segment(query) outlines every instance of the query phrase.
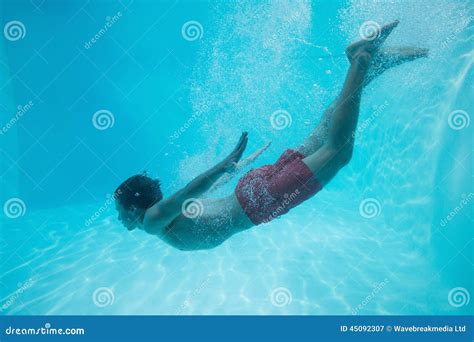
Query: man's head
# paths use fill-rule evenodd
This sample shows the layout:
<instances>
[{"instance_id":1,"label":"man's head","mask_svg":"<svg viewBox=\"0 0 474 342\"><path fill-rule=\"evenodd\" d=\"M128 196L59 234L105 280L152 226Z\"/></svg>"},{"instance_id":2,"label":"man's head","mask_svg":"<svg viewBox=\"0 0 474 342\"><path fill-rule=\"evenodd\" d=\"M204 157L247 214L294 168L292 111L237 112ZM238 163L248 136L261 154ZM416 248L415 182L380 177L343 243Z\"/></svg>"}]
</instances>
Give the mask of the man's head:
<instances>
[{"instance_id":1,"label":"man's head","mask_svg":"<svg viewBox=\"0 0 474 342\"><path fill-rule=\"evenodd\" d=\"M119 213L118 218L124 225L130 231L136 228L141 228L145 211L156 203L160 201L163 197L160 187L160 183L158 179L153 179L147 176L145 172L143 174L132 176L122 183L115 191L114 196L116 199L116 208Z\"/></svg>"}]
</instances>

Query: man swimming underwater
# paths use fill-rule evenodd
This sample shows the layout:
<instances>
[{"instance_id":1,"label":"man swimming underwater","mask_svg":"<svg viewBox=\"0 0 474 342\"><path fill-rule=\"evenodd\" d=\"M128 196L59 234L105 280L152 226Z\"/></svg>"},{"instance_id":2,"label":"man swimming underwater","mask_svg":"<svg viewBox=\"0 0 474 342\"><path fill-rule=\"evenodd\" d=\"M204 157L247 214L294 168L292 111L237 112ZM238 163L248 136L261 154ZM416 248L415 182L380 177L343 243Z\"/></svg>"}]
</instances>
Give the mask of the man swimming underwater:
<instances>
[{"instance_id":1,"label":"man swimming underwater","mask_svg":"<svg viewBox=\"0 0 474 342\"><path fill-rule=\"evenodd\" d=\"M338 97L325 112L319 124L299 148L286 150L273 165L267 165L251 170L240 179L233 194L221 199L207 199L202 197L224 175L233 173L243 165L239 163L248 141L248 133L243 133L235 149L222 161L206 172L200 175L183 188L168 198L163 200L159 181L144 175L137 175L128 179L118 187L115 193L117 210L120 219L129 231L138 228L157 236L167 243L181 250L196 250L216 247L233 235L256 225L267 222L286 213L292 208L313 196L332 180L339 170L349 163L354 145L354 138L363 88L374 78L389 68L417 58L427 56L429 50L417 48L403 48L381 49L381 46L398 23L396 21L381 28L376 37L360 41L349 46L346 50L350 65L342 91ZM255 159L262 150L256 153L244 162Z\"/></svg>"}]
</instances>

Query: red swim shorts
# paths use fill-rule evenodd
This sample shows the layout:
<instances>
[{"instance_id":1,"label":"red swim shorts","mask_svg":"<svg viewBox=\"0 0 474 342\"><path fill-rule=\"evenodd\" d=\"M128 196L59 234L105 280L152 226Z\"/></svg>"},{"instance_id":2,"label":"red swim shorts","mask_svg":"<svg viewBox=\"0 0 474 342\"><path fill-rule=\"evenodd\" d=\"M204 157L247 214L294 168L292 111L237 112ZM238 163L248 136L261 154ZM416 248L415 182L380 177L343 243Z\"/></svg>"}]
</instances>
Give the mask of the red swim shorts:
<instances>
[{"instance_id":1,"label":"red swim shorts","mask_svg":"<svg viewBox=\"0 0 474 342\"><path fill-rule=\"evenodd\" d=\"M286 213L291 209L314 195L322 188L320 184L315 178L311 171L303 161L304 155L295 150L287 149L273 165L266 165L256 169L252 169L241 178L236 186L235 193L238 200L245 213L255 225L268 222L277 217Z\"/></svg>"}]
</instances>

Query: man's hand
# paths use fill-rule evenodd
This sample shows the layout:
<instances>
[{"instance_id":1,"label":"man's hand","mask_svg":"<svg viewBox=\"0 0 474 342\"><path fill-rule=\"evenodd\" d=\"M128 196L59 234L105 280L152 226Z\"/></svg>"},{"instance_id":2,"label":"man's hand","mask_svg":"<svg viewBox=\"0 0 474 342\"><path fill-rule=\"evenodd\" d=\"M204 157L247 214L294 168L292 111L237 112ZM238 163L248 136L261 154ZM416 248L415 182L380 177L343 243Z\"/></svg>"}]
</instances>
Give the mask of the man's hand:
<instances>
[{"instance_id":1,"label":"man's hand","mask_svg":"<svg viewBox=\"0 0 474 342\"><path fill-rule=\"evenodd\" d=\"M238 162L241 158L243 153L244 152L247 145L248 139L248 134L247 132L243 132L237 145L234 149L229 155L229 156L222 161L220 166L224 169L224 171L228 173L232 173L235 169Z\"/></svg>"},{"instance_id":2,"label":"man's hand","mask_svg":"<svg viewBox=\"0 0 474 342\"><path fill-rule=\"evenodd\" d=\"M227 158L209 170L195 178L183 188L168 198L160 201L146 210L144 221L144 227L146 232L160 236L166 234L166 227L178 216L182 213L182 206L185 201L191 198L198 198L211 188L214 183L226 172L232 172L235 168L243 153L247 145L248 137L248 132L243 132L237 145Z\"/></svg>"}]
</instances>

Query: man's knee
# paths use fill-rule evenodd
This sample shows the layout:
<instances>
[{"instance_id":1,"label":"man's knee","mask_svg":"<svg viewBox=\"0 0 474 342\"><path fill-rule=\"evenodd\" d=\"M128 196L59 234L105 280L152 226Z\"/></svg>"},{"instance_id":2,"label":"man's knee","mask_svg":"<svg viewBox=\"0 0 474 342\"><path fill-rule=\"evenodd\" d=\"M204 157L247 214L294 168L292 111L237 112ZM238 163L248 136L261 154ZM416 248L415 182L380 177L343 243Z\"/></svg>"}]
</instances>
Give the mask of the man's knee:
<instances>
[{"instance_id":1,"label":"man's knee","mask_svg":"<svg viewBox=\"0 0 474 342\"><path fill-rule=\"evenodd\" d=\"M337 163L340 169L341 168L345 166L351 161L353 152L353 146L345 146L347 147L343 147L336 149L334 149L334 154L333 158Z\"/></svg>"},{"instance_id":2,"label":"man's knee","mask_svg":"<svg viewBox=\"0 0 474 342\"><path fill-rule=\"evenodd\" d=\"M351 160L352 159L353 151L353 146L349 146L351 147L344 148L341 152L342 154L341 159L343 166L347 165Z\"/></svg>"}]
</instances>

